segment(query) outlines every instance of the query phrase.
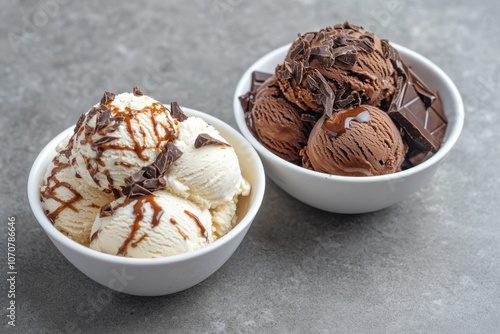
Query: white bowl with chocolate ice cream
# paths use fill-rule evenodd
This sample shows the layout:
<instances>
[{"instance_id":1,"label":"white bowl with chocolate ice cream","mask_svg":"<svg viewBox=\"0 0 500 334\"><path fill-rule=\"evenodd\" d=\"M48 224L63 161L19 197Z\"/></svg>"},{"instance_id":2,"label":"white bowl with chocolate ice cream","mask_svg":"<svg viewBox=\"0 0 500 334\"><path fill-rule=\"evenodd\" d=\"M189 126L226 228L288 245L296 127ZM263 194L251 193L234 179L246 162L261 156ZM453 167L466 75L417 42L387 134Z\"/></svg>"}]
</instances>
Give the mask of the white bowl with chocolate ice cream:
<instances>
[{"instance_id":1,"label":"white bowl with chocolate ice cream","mask_svg":"<svg viewBox=\"0 0 500 334\"><path fill-rule=\"evenodd\" d=\"M271 179L292 196L309 205L327 211L339 213L362 213L380 210L403 200L430 180L459 137L464 121L463 103L456 87L448 76L428 59L406 48L381 39L361 27L346 22L314 32L300 35L293 43L270 52L257 61L244 73L237 86L233 101L235 117L240 130L258 152Z\"/></svg>"},{"instance_id":2,"label":"white bowl with chocolate ice cream","mask_svg":"<svg viewBox=\"0 0 500 334\"><path fill-rule=\"evenodd\" d=\"M102 100L81 117L76 126L65 130L44 147L32 166L28 182L28 198L34 215L53 243L70 262L86 275L101 284L117 291L135 295L152 296L174 293L188 288L204 280L221 267L235 251L246 234L262 202L265 185L264 169L258 155L249 143L235 130L225 123L205 113L186 108L181 109L175 102L167 106L142 94L137 88L134 93L112 94L106 93Z\"/></svg>"}]
</instances>

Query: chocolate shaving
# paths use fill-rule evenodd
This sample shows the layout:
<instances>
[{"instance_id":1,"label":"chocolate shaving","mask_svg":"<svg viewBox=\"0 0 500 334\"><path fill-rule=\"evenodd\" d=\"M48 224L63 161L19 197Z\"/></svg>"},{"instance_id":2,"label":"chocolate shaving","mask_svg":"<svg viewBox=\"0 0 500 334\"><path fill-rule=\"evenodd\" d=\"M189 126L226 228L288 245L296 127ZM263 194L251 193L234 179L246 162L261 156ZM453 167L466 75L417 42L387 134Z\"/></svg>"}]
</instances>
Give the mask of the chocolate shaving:
<instances>
[{"instance_id":1,"label":"chocolate shaving","mask_svg":"<svg viewBox=\"0 0 500 334\"><path fill-rule=\"evenodd\" d=\"M74 133L76 133L83 123L85 119L86 115L85 114L81 114L78 121L77 121L76 125L74 129Z\"/></svg>"},{"instance_id":2,"label":"chocolate shaving","mask_svg":"<svg viewBox=\"0 0 500 334\"><path fill-rule=\"evenodd\" d=\"M100 111L98 114L96 122L95 132L96 132L104 128L108 125L110 121L111 111L108 107L101 106Z\"/></svg>"},{"instance_id":3,"label":"chocolate shaving","mask_svg":"<svg viewBox=\"0 0 500 334\"><path fill-rule=\"evenodd\" d=\"M333 56L328 46L324 45L322 46L320 46L312 48L310 52L311 56L331 57L333 57Z\"/></svg>"},{"instance_id":4,"label":"chocolate shaving","mask_svg":"<svg viewBox=\"0 0 500 334\"><path fill-rule=\"evenodd\" d=\"M174 162L180 158L182 156L183 152L179 149L172 143L169 142L167 145L167 161L165 170Z\"/></svg>"},{"instance_id":5,"label":"chocolate shaving","mask_svg":"<svg viewBox=\"0 0 500 334\"><path fill-rule=\"evenodd\" d=\"M293 59L304 50L306 45L304 41L304 40L301 39L299 42L290 53L290 58Z\"/></svg>"},{"instance_id":6,"label":"chocolate shaving","mask_svg":"<svg viewBox=\"0 0 500 334\"><path fill-rule=\"evenodd\" d=\"M112 216L114 212L114 210L110 204L111 203L108 203L101 208L99 216L101 218Z\"/></svg>"},{"instance_id":7,"label":"chocolate shaving","mask_svg":"<svg viewBox=\"0 0 500 334\"><path fill-rule=\"evenodd\" d=\"M124 180L127 185L132 185L132 184L144 181L145 179L143 175L144 174L144 170L142 169L125 178Z\"/></svg>"},{"instance_id":8,"label":"chocolate shaving","mask_svg":"<svg viewBox=\"0 0 500 334\"><path fill-rule=\"evenodd\" d=\"M293 74L294 78L298 85L299 84L300 84L302 80L304 71L304 67L302 63L298 62L296 62L295 64L294 62Z\"/></svg>"},{"instance_id":9,"label":"chocolate shaving","mask_svg":"<svg viewBox=\"0 0 500 334\"><path fill-rule=\"evenodd\" d=\"M164 178L157 178L153 179L147 179L143 181L144 188L149 189L158 189L165 188L166 184L166 182Z\"/></svg>"},{"instance_id":10,"label":"chocolate shaving","mask_svg":"<svg viewBox=\"0 0 500 334\"><path fill-rule=\"evenodd\" d=\"M98 111L96 107L92 107L88 112L88 117L89 119L96 115Z\"/></svg>"},{"instance_id":11,"label":"chocolate shaving","mask_svg":"<svg viewBox=\"0 0 500 334\"><path fill-rule=\"evenodd\" d=\"M182 156L182 152L172 143L169 142L164 150L160 153L156 159L151 165L143 167L141 169L125 179L126 186L122 188L122 193L130 198L133 198L150 195L156 190L164 188L166 184L164 177L166 171L172 163Z\"/></svg>"},{"instance_id":12,"label":"chocolate shaving","mask_svg":"<svg viewBox=\"0 0 500 334\"><path fill-rule=\"evenodd\" d=\"M317 121L316 117L312 116L314 115L306 114L302 114L301 117L301 119L303 122L316 123Z\"/></svg>"},{"instance_id":13,"label":"chocolate shaving","mask_svg":"<svg viewBox=\"0 0 500 334\"><path fill-rule=\"evenodd\" d=\"M133 89L133 94L136 96L142 96L144 95L142 91L137 87L139 86L135 86Z\"/></svg>"},{"instance_id":14,"label":"chocolate shaving","mask_svg":"<svg viewBox=\"0 0 500 334\"><path fill-rule=\"evenodd\" d=\"M110 102L114 100L116 94L109 92L106 91L103 96L100 102L101 105L106 105Z\"/></svg>"},{"instance_id":15,"label":"chocolate shaving","mask_svg":"<svg viewBox=\"0 0 500 334\"><path fill-rule=\"evenodd\" d=\"M360 40L360 41L357 45L361 50L367 53L370 53L374 51L373 45L373 41L371 42L367 41L367 40L369 36L366 36L366 39Z\"/></svg>"},{"instance_id":16,"label":"chocolate shaving","mask_svg":"<svg viewBox=\"0 0 500 334\"><path fill-rule=\"evenodd\" d=\"M96 147L101 145L112 141L118 139L117 137L107 136L105 136L101 138L92 143L92 146Z\"/></svg>"},{"instance_id":17,"label":"chocolate shaving","mask_svg":"<svg viewBox=\"0 0 500 334\"><path fill-rule=\"evenodd\" d=\"M204 146L213 145L230 146L229 144L214 138L208 134L207 133L203 133L198 135L195 141L194 146L196 148L200 148Z\"/></svg>"},{"instance_id":18,"label":"chocolate shaving","mask_svg":"<svg viewBox=\"0 0 500 334\"><path fill-rule=\"evenodd\" d=\"M355 64L357 59L357 55L353 53L349 53L347 54L341 55L335 58L339 61L351 67Z\"/></svg>"},{"instance_id":19,"label":"chocolate shaving","mask_svg":"<svg viewBox=\"0 0 500 334\"><path fill-rule=\"evenodd\" d=\"M180 122L181 122L187 119L188 118L184 113L180 107L177 102L173 101L175 102L171 102L171 111L172 117L176 119Z\"/></svg>"},{"instance_id":20,"label":"chocolate shaving","mask_svg":"<svg viewBox=\"0 0 500 334\"><path fill-rule=\"evenodd\" d=\"M140 197L153 195L153 191L148 189L137 183L132 185L131 185L127 195L130 198L136 198Z\"/></svg>"}]
</instances>

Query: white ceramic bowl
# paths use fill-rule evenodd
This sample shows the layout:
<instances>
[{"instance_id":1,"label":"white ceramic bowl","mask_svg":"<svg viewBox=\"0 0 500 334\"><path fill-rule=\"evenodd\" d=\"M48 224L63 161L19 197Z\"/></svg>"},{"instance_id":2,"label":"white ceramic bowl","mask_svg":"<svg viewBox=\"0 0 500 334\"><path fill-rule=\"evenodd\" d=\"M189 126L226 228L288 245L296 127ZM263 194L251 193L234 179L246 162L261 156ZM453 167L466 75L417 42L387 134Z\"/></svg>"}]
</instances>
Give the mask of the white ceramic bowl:
<instances>
[{"instance_id":1,"label":"white ceramic bowl","mask_svg":"<svg viewBox=\"0 0 500 334\"><path fill-rule=\"evenodd\" d=\"M290 45L286 45L267 54L254 63L244 74L237 85L233 101L235 117L240 131L256 149L262 159L266 172L275 183L292 196L305 203L322 210L339 213L363 213L383 209L404 199L424 185L431 179L444 159L456 142L462 130L464 119L464 113L462 99L456 87L449 77L438 67L430 61L417 53L399 45L392 44L399 52L403 60L428 84L430 88L439 92L445 113L448 119L448 125L443 145L436 154L426 161L410 169L387 175L363 177L352 177L331 175L309 170L290 163L272 153L261 144L252 134L245 123L244 114L238 98L249 90L251 82L251 73L256 70L270 73L274 73L275 66L283 62Z\"/></svg>"},{"instance_id":2,"label":"white ceramic bowl","mask_svg":"<svg viewBox=\"0 0 500 334\"><path fill-rule=\"evenodd\" d=\"M186 108L182 109L187 115L200 117L216 128L221 134L234 148L239 158L243 176L248 180L252 187L250 196L241 198L238 204L238 217L239 223L226 235L209 245L194 251L169 257L150 259L135 259L101 253L81 245L62 234L54 227L44 214L40 200L39 190L46 167L55 155L55 146L73 132L71 127L64 131L47 144L35 160L30 173L28 183L28 197L31 208L37 220L57 248L73 265L90 278L101 284L114 290L134 295L149 296L155 296L173 293L192 287L210 276L224 264L234 252L246 234L262 202L265 188L265 173L258 155L249 143L235 130L224 122L204 113Z\"/></svg>"}]
</instances>

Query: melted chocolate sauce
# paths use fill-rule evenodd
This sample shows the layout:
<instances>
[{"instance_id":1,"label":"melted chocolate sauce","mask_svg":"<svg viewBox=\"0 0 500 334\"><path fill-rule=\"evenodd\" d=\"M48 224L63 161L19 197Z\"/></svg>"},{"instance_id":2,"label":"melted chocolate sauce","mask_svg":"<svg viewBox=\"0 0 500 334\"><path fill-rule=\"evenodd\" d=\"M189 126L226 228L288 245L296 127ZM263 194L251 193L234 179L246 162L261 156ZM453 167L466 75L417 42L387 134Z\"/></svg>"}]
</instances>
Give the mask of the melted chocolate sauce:
<instances>
[{"instance_id":1,"label":"melted chocolate sauce","mask_svg":"<svg viewBox=\"0 0 500 334\"><path fill-rule=\"evenodd\" d=\"M118 123L124 122L126 126L126 130L131 138L133 145L130 146L113 143L113 138L105 138L109 140L96 144L90 146L95 152L95 156L87 161L87 168L97 185L101 185L97 176L98 166L105 167L105 163L101 159L102 154L107 150L133 151L140 160L148 162L149 158L145 153L146 147L145 143L141 143L140 137L144 140L146 134L143 128L140 126L138 132L134 130L132 121L140 111L131 109L127 107L124 112L112 105L112 100L108 100L96 113L104 113L103 110L111 110L112 118L109 118L109 122L115 122L109 129L110 133L116 130ZM153 123L153 130L156 137L157 147L159 147L163 142L171 139L174 135L174 130L172 125L168 121L167 125L158 122L157 117L162 113L168 113L167 109L160 103L155 102L151 106L147 107L151 112L151 119ZM84 131L84 138L79 142L83 145L90 143L94 143L93 135L97 132L105 137L106 133L100 133L106 129L105 125L102 129L98 129L97 119L94 128L87 123L78 130L77 135L81 135ZM113 180L108 171L106 175L108 183L108 190L115 189ZM162 128L163 128L164 135L159 135ZM141 137L136 136L139 133Z\"/></svg>"},{"instance_id":2,"label":"melted chocolate sauce","mask_svg":"<svg viewBox=\"0 0 500 334\"><path fill-rule=\"evenodd\" d=\"M340 111L333 114L330 118L325 121L323 125L331 136L336 137L344 133L345 133L346 129L350 127L350 122L355 121L365 123L370 122L370 115L367 109L363 107L356 107L356 108Z\"/></svg>"},{"instance_id":3,"label":"melted chocolate sauce","mask_svg":"<svg viewBox=\"0 0 500 334\"><path fill-rule=\"evenodd\" d=\"M121 255L126 256L128 247L131 243L140 227L140 223L144 220L145 209L144 205L149 204L153 210L153 214L151 224L153 228L158 225L162 216L164 212L162 208L156 203L154 194L150 196L146 196L136 199L128 199L117 207L125 206L133 201L137 201L136 202L133 207L133 213L135 217L134 221L131 228L129 235L118 250L117 255Z\"/></svg>"}]
</instances>

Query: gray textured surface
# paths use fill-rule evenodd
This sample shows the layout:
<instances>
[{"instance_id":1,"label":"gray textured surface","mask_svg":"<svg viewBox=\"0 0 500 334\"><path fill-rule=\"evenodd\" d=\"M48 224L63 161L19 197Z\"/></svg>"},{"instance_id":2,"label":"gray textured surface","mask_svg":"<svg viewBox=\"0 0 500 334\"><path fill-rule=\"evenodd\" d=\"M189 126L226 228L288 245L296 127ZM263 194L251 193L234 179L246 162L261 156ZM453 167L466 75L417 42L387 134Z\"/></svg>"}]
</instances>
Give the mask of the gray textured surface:
<instances>
[{"instance_id":1,"label":"gray textured surface","mask_svg":"<svg viewBox=\"0 0 500 334\"><path fill-rule=\"evenodd\" d=\"M114 1L62 1L54 8L54 0L29 1L3 0L0 4L0 106L1 177L0 200L3 223L10 215L17 218L18 248L17 325L14 330L20 333L102 332L107 333L232 333L236 332L315 333L499 333L500 329L500 240L499 173L500 113L496 99L500 85L500 27L497 21L500 7L497 1L427 1L423 2L395 1L259 1L222 0L189 2L177 1L122 2ZM178 100L183 105L208 112L235 126L232 114L232 95L239 77L250 64L265 53L292 40L299 33L347 20L362 24L386 38L420 52L442 67L460 88L466 107L466 123L461 138L432 183L403 203L373 214L348 216L325 213L295 201L269 180L265 201L247 237L232 258L216 274L194 288L168 297L142 298L109 292L80 273L63 258L40 228L29 209L25 189L29 168L41 148L56 134L75 122L78 115L101 97L103 91L127 92L136 84L163 101ZM1 230L1 332L13 330L6 325L6 225ZM12 43L12 32L21 38Z\"/></svg>"}]
</instances>

